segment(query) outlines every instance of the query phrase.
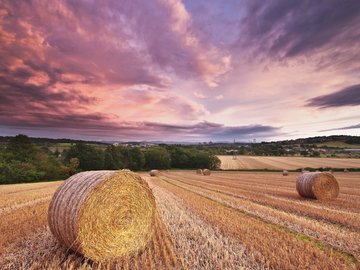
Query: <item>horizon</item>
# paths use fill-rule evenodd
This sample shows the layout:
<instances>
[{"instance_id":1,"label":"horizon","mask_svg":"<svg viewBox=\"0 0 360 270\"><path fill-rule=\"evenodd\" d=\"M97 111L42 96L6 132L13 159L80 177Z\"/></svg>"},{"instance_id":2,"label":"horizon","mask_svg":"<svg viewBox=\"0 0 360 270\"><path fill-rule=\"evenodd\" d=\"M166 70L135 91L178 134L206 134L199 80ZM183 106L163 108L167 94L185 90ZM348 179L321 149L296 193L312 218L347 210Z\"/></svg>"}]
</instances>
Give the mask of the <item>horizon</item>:
<instances>
[{"instance_id":1,"label":"horizon","mask_svg":"<svg viewBox=\"0 0 360 270\"><path fill-rule=\"evenodd\" d=\"M227 1L223 3L215 1L165 0L121 2L110 0L100 5L89 1L16 2L8 0L0 2L0 54L2 61L0 65L0 136L13 136L20 134L35 137L99 141L154 141L192 143L209 141L220 142L277 141L311 137L344 135L359 136L360 122L360 1L310 1L292 2L279 0L270 2L252 1Z\"/></svg>"},{"instance_id":2,"label":"horizon","mask_svg":"<svg viewBox=\"0 0 360 270\"><path fill-rule=\"evenodd\" d=\"M324 136L306 137L302 137L286 140L261 141L253 140L244 141L239 140L239 141L235 140L231 141L164 141L158 140L160 141L152 140L125 141L113 140L89 140L79 139L60 137L32 137L25 134L18 134L16 135L8 136L4 136L0 135L0 137L4 138L7 137L12 138L19 135L23 135L27 136L31 139L44 140L50 139L51 140L60 140L79 141L95 143L112 144L117 143L121 144L132 143L146 143L163 144L167 145L174 144L186 145L201 144L253 144L270 143L274 143L288 141L304 140L316 138L327 138L341 136L356 137L360 136L346 135L334 135Z\"/></svg>"}]
</instances>

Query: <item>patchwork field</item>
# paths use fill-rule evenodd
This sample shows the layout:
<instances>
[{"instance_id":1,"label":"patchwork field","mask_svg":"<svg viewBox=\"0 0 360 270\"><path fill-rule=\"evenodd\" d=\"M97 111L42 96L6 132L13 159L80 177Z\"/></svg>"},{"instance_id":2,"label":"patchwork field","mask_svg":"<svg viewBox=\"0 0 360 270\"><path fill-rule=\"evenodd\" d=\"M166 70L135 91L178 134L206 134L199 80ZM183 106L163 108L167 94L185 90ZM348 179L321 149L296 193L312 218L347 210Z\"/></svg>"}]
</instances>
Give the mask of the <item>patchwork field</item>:
<instances>
[{"instance_id":1,"label":"patchwork field","mask_svg":"<svg viewBox=\"0 0 360 270\"><path fill-rule=\"evenodd\" d=\"M221 169L226 170L248 170L257 169L290 170L294 170L308 167L313 168L329 167L334 168L360 168L360 159L338 158L322 158L300 157L288 157L254 156L231 156L219 155L218 157L221 161Z\"/></svg>"},{"instance_id":2,"label":"patchwork field","mask_svg":"<svg viewBox=\"0 0 360 270\"><path fill-rule=\"evenodd\" d=\"M155 196L158 210L158 218L156 222L156 232L152 241L145 250L112 265L99 265L89 262L58 244L49 231L47 224L47 209L51 196L61 182L0 186L0 269L95 269L99 268L120 269L360 269L360 173L334 173L340 184L340 196L334 201L322 202L301 198L296 193L295 186L296 172L283 177L280 173L213 172L210 176L197 175L194 171L163 171L160 176L150 178L147 174L141 173L151 187Z\"/></svg>"}]
</instances>

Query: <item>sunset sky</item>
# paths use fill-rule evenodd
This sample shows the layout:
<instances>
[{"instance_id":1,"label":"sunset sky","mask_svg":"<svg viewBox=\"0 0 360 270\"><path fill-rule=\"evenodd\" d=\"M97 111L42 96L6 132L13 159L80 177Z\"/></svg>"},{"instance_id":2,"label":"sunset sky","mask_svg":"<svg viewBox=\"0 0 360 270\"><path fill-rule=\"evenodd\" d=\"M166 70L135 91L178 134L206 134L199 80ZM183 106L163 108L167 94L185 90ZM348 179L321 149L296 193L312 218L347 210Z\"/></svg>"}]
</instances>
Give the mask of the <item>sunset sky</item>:
<instances>
[{"instance_id":1,"label":"sunset sky","mask_svg":"<svg viewBox=\"0 0 360 270\"><path fill-rule=\"evenodd\" d=\"M3 0L0 4L0 135L25 134L38 137L131 141L142 140L183 141L222 141L275 140L336 134L359 135L360 125L360 0L257 1L225 0L168 0L40 1Z\"/></svg>"}]
</instances>

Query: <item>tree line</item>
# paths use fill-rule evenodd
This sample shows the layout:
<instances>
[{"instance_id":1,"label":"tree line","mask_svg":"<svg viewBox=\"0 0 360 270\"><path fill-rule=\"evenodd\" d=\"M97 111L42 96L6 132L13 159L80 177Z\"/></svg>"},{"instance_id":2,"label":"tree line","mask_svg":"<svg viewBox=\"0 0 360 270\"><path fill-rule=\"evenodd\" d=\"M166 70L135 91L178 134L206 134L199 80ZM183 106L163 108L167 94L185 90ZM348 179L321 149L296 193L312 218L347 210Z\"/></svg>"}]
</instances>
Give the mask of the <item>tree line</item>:
<instances>
[{"instance_id":1,"label":"tree line","mask_svg":"<svg viewBox=\"0 0 360 270\"><path fill-rule=\"evenodd\" d=\"M92 145L80 142L71 145L70 148L61 153L57 151L53 152L46 147L37 147L26 135L18 135L9 140L0 150L0 184L8 183L31 182L64 179L77 172L91 170L107 170L128 169L136 171L155 169L194 169L199 168L220 169L220 160L209 152L195 149L187 149L180 146L164 145L143 149L139 147L131 147L108 145L105 150Z\"/></svg>"}]
</instances>

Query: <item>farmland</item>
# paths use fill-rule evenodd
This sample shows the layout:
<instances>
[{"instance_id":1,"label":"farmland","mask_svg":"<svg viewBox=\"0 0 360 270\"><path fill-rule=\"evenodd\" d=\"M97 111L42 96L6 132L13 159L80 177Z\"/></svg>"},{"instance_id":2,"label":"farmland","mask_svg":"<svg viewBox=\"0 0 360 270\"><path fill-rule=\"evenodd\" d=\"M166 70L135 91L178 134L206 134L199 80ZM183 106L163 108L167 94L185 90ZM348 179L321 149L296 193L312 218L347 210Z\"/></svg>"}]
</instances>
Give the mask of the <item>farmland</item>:
<instances>
[{"instance_id":1,"label":"farmland","mask_svg":"<svg viewBox=\"0 0 360 270\"><path fill-rule=\"evenodd\" d=\"M113 265L116 269L316 269L359 269L360 254L360 173L334 173L340 185L340 195L336 200L323 202L301 198L297 194L295 188L295 179L298 173L291 173L286 177L278 173L230 172L214 172L209 176L198 175L193 171L171 171L162 173L156 177L149 177L147 173L140 173L152 189L156 199L158 214L154 238L146 249ZM51 196L61 182L50 182L46 183L9 185L0 186L0 269L36 268L67 269L75 268L90 269L104 266L89 262L58 244L49 231L47 224L47 209Z\"/></svg>"},{"instance_id":2,"label":"farmland","mask_svg":"<svg viewBox=\"0 0 360 270\"><path fill-rule=\"evenodd\" d=\"M221 161L221 169L226 170L261 170L265 169L274 170L295 170L303 168L319 168L323 167L338 168L360 168L360 159L340 158L322 158L300 157L292 157L258 156L231 156L219 155L218 157Z\"/></svg>"}]
</instances>

